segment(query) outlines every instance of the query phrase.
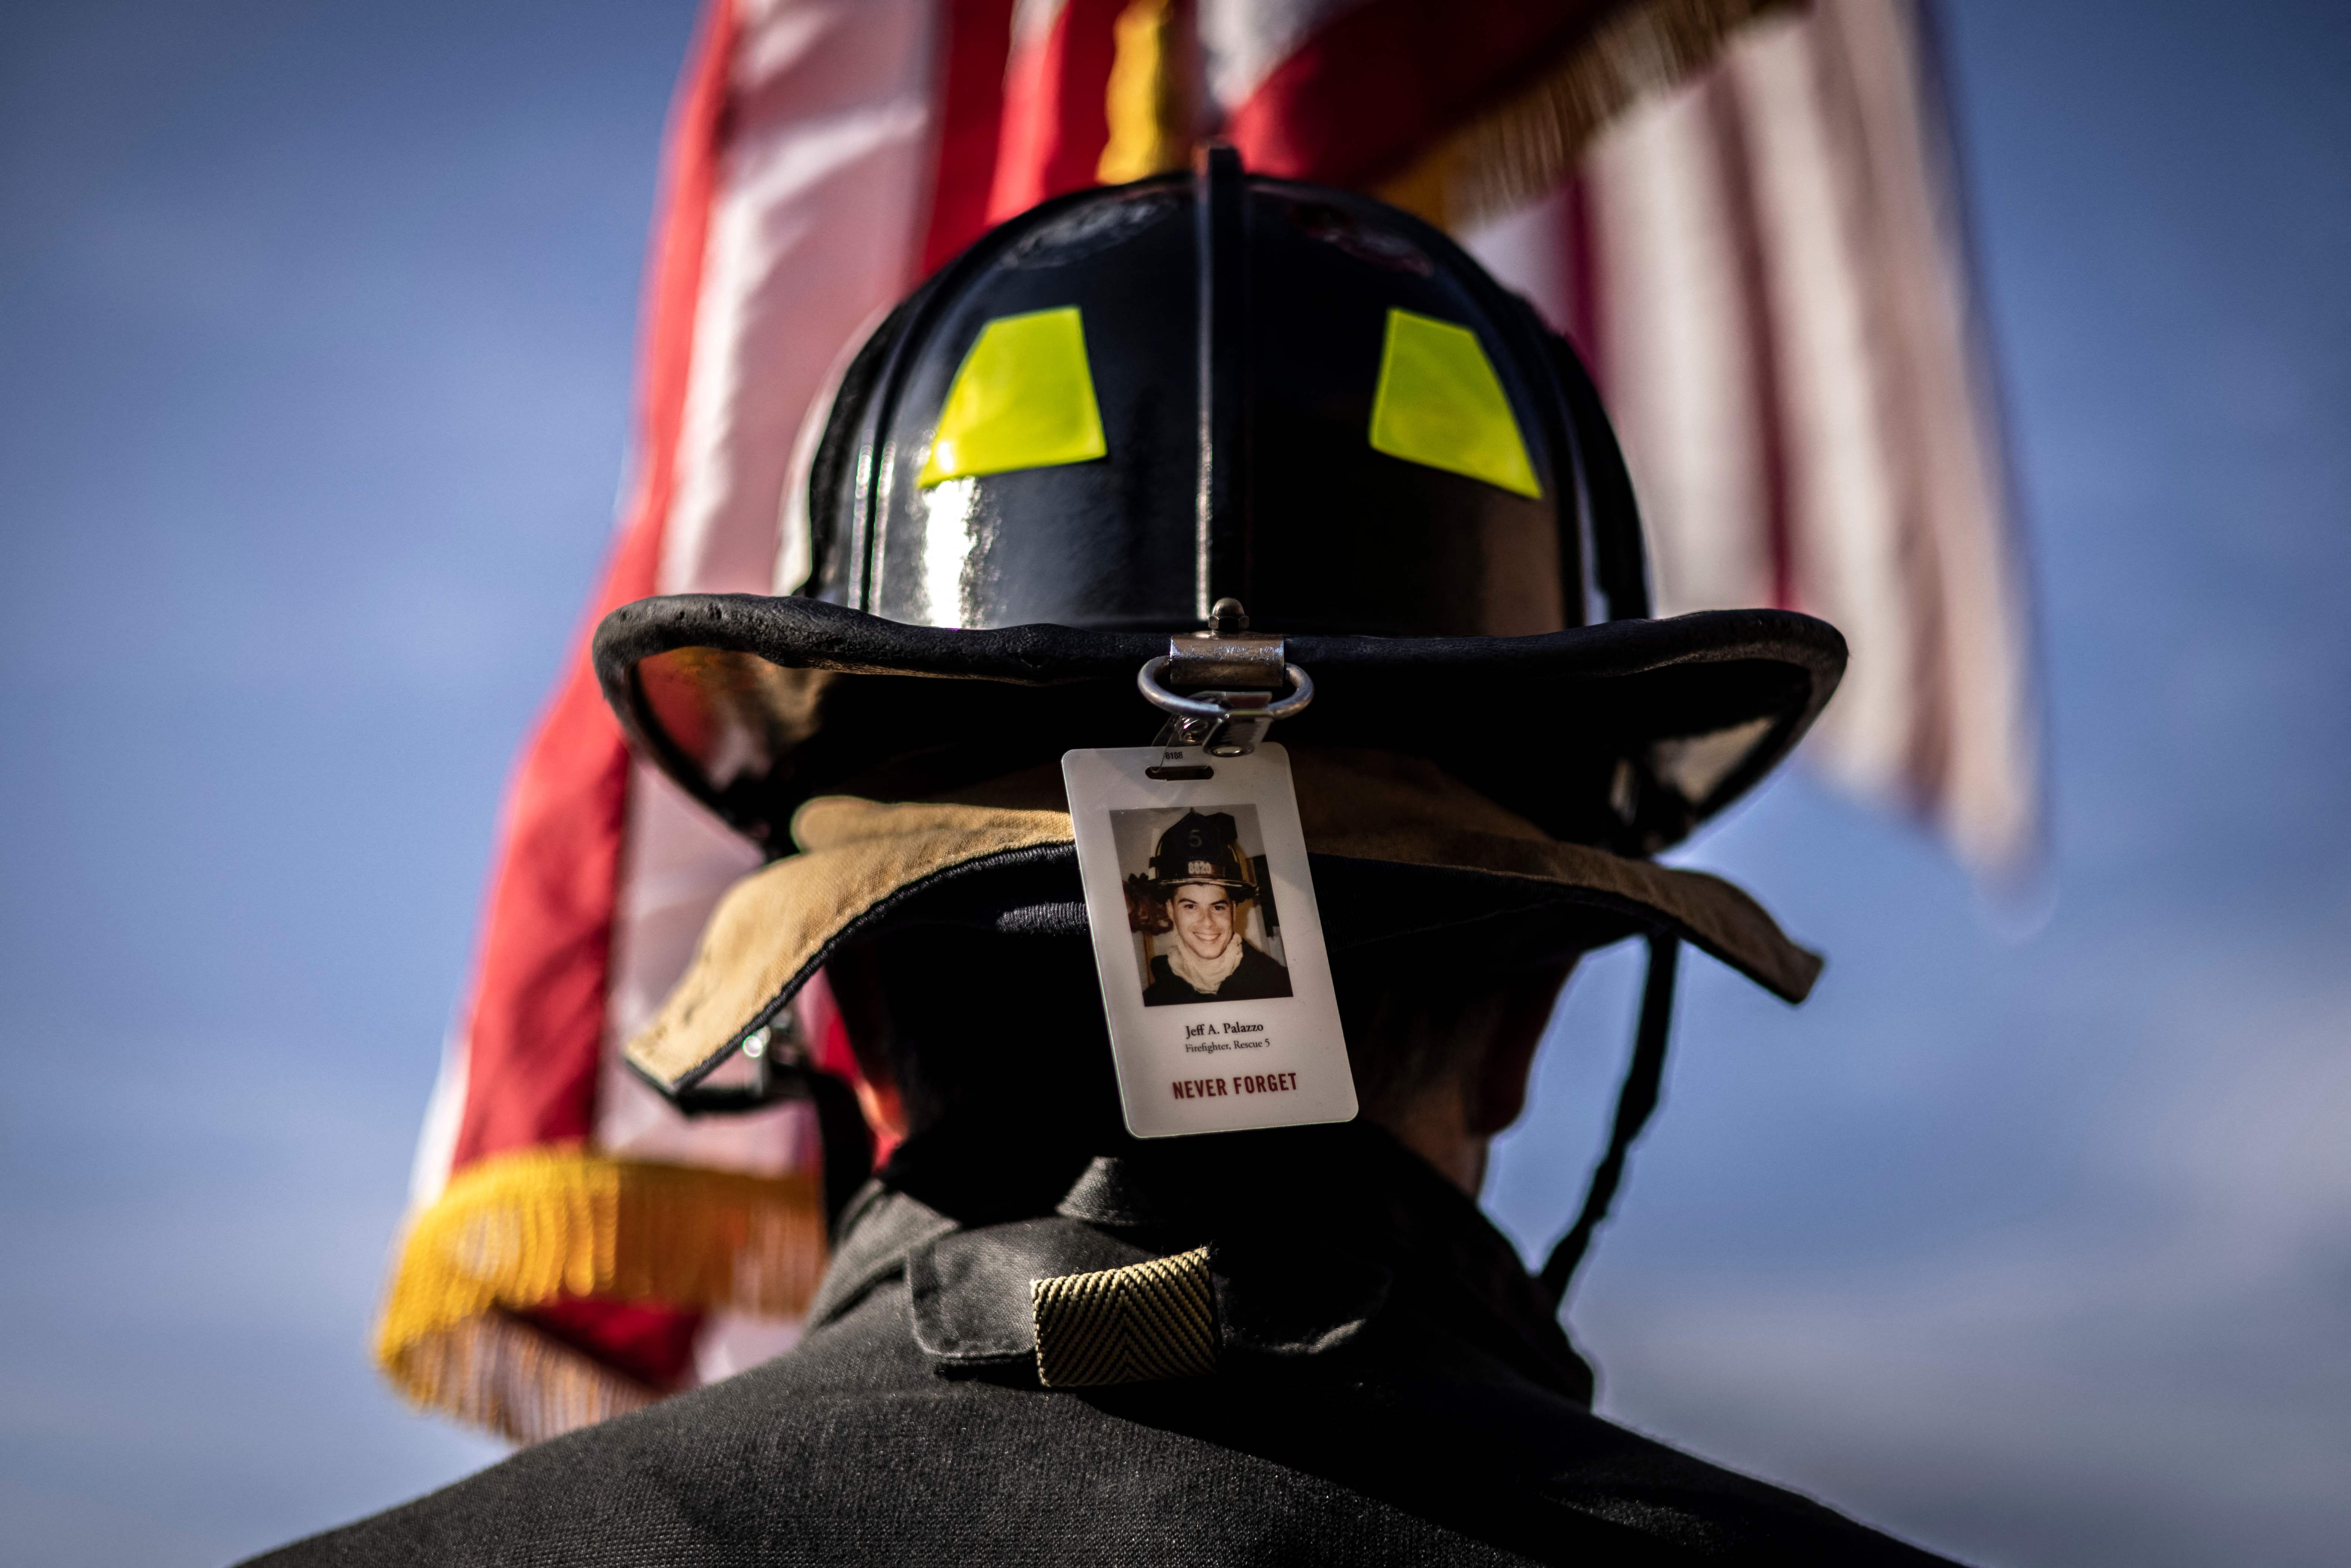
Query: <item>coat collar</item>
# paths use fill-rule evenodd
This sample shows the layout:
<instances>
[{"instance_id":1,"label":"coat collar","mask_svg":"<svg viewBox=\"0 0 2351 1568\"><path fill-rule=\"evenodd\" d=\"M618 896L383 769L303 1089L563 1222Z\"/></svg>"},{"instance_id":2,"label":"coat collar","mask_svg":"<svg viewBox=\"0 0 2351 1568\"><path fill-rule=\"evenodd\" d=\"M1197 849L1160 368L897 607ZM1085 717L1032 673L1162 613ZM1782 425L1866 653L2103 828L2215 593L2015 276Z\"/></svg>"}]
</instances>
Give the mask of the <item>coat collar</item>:
<instances>
[{"instance_id":1,"label":"coat collar","mask_svg":"<svg viewBox=\"0 0 2351 1568\"><path fill-rule=\"evenodd\" d=\"M1589 1402L1593 1377L1510 1246L1467 1197L1381 1133L1359 1124L1134 1145L1110 1155L983 1161L966 1141L929 1135L910 1145L845 1216L839 1250L810 1312L812 1329L844 1314L881 1283L904 1274L914 1341L942 1373L1034 1376L1033 1281L1120 1268L1206 1246L1214 1289L1220 1366L1300 1364L1342 1356L1385 1328L1434 1327L1469 1341L1525 1376L1571 1398Z\"/></svg>"}]
</instances>

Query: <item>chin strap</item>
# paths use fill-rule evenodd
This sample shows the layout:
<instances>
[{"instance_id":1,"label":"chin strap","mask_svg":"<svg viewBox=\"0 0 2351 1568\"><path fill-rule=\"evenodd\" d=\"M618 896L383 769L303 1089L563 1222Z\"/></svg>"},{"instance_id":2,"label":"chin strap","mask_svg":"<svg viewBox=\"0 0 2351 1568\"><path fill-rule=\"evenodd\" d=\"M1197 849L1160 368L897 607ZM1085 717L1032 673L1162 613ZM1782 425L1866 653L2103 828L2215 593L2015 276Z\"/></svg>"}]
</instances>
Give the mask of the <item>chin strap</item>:
<instances>
[{"instance_id":1,"label":"chin strap","mask_svg":"<svg viewBox=\"0 0 2351 1568\"><path fill-rule=\"evenodd\" d=\"M1554 1301L1563 1306L1578 1268L1598 1227L1607 1217L1623 1176L1626 1156L1657 1105L1666 1059L1680 942L1672 934L1654 933L1648 936L1649 960L1634 1051L1618 1094L1608 1146L1590 1179L1582 1209L1571 1228L1552 1249L1538 1278Z\"/></svg>"}]
</instances>

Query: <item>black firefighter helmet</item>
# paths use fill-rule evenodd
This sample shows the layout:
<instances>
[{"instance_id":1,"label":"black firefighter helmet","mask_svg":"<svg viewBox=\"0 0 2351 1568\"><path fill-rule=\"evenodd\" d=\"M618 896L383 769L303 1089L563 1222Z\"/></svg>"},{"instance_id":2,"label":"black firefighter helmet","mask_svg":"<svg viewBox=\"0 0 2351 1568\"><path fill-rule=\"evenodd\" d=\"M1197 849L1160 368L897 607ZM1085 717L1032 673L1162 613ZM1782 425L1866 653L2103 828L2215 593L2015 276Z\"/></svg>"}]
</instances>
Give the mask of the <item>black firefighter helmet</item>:
<instances>
[{"instance_id":1,"label":"black firefighter helmet","mask_svg":"<svg viewBox=\"0 0 2351 1568\"><path fill-rule=\"evenodd\" d=\"M1226 148L1205 148L1191 173L1066 195L995 228L897 307L846 368L808 477L808 578L789 595L676 595L617 608L596 631L597 673L632 743L772 856L722 899L685 979L624 1052L643 1076L690 1111L737 1105L705 1082L741 1051L765 1094L791 998L842 945L908 923L1081 939L1087 928L1068 815L1033 795L1061 751L1144 744L1155 718L1137 687L1182 699L1255 679L1260 704L1288 681L1304 713L1285 720L1329 951L1374 965L1392 944L1464 935L1482 952L1577 950L1646 933L1651 972L1615 1124L1580 1214L1541 1275L1559 1299L1657 1095L1679 942L1688 939L1795 1002L1821 967L1738 888L1647 861L1759 780L1811 726L1844 673L1844 642L1823 621L1764 608L1650 619L1640 524L1614 434L1574 351L1441 233L1367 196L1249 175ZM862 1147L845 1090L808 1078L831 1146ZM1205 854L1179 858L1240 872L1237 850L1212 846L1214 818L1195 818ZM863 1176L852 1155L827 1204Z\"/></svg>"},{"instance_id":2,"label":"black firefighter helmet","mask_svg":"<svg viewBox=\"0 0 2351 1568\"><path fill-rule=\"evenodd\" d=\"M1144 743L1153 716L1136 699L1136 669L1231 598L1313 678L1318 695L1283 739L1419 755L1559 840L1644 857L1679 840L1766 774L1820 713L1841 674L1845 648L1833 627L1792 612L1746 609L1650 620L1641 530L1623 462L1593 386L1572 348L1440 232L1367 196L1246 174L1229 150L1206 149L1192 172L1064 195L998 226L924 284L877 329L845 371L814 459L806 497L810 573L792 594L659 597L614 611L594 642L599 676L634 742L736 828L784 855L794 809L822 793L914 800L1052 760L1067 748Z\"/></svg>"},{"instance_id":3,"label":"black firefighter helmet","mask_svg":"<svg viewBox=\"0 0 2351 1568\"><path fill-rule=\"evenodd\" d=\"M1225 887L1239 900L1255 896L1256 885L1248 870L1239 846L1237 821L1229 812L1203 813L1196 810L1187 812L1163 833L1149 862L1152 880L1162 894L1186 883L1210 883Z\"/></svg>"},{"instance_id":4,"label":"black firefighter helmet","mask_svg":"<svg viewBox=\"0 0 2351 1568\"><path fill-rule=\"evenodd\" d=\"M1375 965L1394 943L1464 935L1484 953L1577 950L1646 934L1652 956L1632 1068L1582 1214L1542 1272L1562 1295L1657 1093L1679 942L1688 939L1793 1002L1820 968L1749 897L1717 879L1646 862L1755 783L1795 744L1833 694L1846 655L1835 629L1796 612L1755 609L1650 619L1641 530L1625 466L1593 388L1572 349L1441 233L1370 197L1246 174L1228 149L1205 149L1190 173L1065 195L1004 224L922 285L863 343L832 400L805 493L809 571L791 594L660 597L613 611L594 639L599 678L635 746L774 858L721 901L686 977L625 1054L644 1077L689 1110L736 1104L705 1082L739 1052L771 1071L791 998L842 946L900 925L940 924L1067 939L1085 936L1070 819L1036 783L1065 749L1144 744L1156 717L1136 691L1188 664L1176 701L1255 676L1260 704L1303 671L1316 695L1285 727L1329 951Z\"/></svg>"}]
</instances>

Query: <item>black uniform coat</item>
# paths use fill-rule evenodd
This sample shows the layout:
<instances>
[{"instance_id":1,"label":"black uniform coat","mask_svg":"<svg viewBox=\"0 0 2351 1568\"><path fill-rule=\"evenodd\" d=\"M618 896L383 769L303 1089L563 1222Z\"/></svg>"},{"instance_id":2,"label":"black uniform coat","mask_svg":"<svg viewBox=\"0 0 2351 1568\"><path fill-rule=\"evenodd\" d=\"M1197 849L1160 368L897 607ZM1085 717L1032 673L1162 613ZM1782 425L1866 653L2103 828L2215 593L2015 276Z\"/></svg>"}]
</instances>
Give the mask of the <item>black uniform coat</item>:
<instances>
[{"instance_id":1,"label":"black uniform coat","mask_svg":"<svg viewBox=\"0 0 2351 1568\"><path fill-rule=\"evenodd\" d=\"M1102 1158L977 1151L935 1135L916 1141L853 1206L799 1347L728 1380L530 1448L441 1492L281 1551L269 1564L491 1564L1081 1563L1086 1564L1647 1563L1928 1564L1941 1563L1804 1500L1682 1455L1593 1416L1590 1376L1513 1251L1465 1197L1375 1131L1354 1125L1166 1141ZM1071 1391L1039 1385L1030 1281L1165 1256L1207 1244L1217 1313L1217 1368L1208 1375Z\"/></svg>"}]
</instances>

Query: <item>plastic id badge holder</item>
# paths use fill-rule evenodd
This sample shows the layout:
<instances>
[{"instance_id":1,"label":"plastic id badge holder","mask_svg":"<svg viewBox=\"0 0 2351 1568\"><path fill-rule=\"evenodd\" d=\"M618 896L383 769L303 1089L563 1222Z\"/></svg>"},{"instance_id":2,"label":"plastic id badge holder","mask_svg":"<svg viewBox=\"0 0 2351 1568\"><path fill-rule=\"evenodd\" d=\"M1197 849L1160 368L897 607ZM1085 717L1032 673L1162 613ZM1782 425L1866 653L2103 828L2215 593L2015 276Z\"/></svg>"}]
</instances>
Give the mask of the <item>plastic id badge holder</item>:
<instances>
[{"instance_id":1,"label":"plastic id badge holder","mask_svg":"<svg viewBox=\"0 0 2351 1568\"><path fill-rule=\"evenodd\" d=\"M1285 749L1268 743L1241 758L1211 757L1199 747L1160 747L1069 751L1062 759L1093 945L1127 1126L1139 1138L1352 1120L1358 1110Z\"/></svg>"}]
</instances>

